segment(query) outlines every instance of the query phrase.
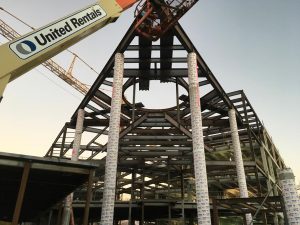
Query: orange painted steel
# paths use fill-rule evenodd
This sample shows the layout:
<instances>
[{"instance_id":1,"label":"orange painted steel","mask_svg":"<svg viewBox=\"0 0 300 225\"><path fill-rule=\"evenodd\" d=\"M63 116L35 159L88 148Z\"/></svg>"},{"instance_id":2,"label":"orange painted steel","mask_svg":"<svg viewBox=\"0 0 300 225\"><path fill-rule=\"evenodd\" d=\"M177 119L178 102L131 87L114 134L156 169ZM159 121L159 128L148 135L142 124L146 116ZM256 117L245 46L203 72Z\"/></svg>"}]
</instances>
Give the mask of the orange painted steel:
<instances>
[{"instance_id":1,"label":"orange painted steel","mask_svg":"<svg viewBox=\"0 0 300 225\"><path fill-rule=\"evenodd\" d=\"M135 27L137 32L145 37L149 39L156 40L158 39L171 28L175 25L178 20L199 1L197 0L141 0L137 6L135 11L136 23Z\"/></svg>"},{"instance_id":2,"label":"orange painted steel","mask_svg":"<svg viewBox=\"0 0 300 225\"><path fill-rule=\"evenodd\" d=\"M124 10L130 7L138 1L136 0L116 0L116 1Z\"/></svg>"}]
</instances>

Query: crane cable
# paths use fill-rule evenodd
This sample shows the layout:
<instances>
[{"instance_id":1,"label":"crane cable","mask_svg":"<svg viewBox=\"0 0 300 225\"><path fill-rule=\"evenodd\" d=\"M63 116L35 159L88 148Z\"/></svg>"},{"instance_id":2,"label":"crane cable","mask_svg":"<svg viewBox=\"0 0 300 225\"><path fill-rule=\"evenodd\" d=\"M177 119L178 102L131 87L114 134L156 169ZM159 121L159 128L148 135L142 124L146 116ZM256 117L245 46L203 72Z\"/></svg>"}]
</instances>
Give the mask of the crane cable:
<instances>
[{"instance_id":1,"label":"crane cable","mask_svg":"<svg viewBox=\"0 0 300 225\"><path fill-rule=\"evenodd\" d=\"M6 10L2 7L0 7L0 10L4 11L6 13L14 18L20 22L31 28L33 30L35 30L35 28L31 26L17 17L8 11Z\"/></svg>"}]
</instances>

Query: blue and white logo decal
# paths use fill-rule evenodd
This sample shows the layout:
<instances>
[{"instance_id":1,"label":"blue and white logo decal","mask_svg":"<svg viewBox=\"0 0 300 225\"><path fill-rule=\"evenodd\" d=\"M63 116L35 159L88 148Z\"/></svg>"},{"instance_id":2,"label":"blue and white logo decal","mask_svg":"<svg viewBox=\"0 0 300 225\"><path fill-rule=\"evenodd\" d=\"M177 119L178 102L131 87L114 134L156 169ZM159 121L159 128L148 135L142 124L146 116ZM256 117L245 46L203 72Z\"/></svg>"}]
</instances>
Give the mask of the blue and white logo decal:
<instances>
[{"instance_id":1,"label":"blue and white logo decal","mask_svg":"<svg viewBox=\"0 0 300 225\"><path fill-rule=\"evenodd\" d=\"M105 11L99 6L101 5L96 4L62 19L51 24L46 27L40 29L14 42L9 45L10 49L20 58L24 60L29 58L46 49L56 44L64 39L89 26L103 18L107 15Z\"/></svg>"},{"instance_id":2,"label":"blue and white logo decal","mask_svg":"<svg viewBox=\"0 0 300 225\"><path fill-rule=\"evenodd\" d=\"M17 49L19 53L26 55L27 55L33 52L37 49L35 44L32 42L28 40L25 40L21 42L16 45L16 49Z\"/></svg>"}]
</instances>

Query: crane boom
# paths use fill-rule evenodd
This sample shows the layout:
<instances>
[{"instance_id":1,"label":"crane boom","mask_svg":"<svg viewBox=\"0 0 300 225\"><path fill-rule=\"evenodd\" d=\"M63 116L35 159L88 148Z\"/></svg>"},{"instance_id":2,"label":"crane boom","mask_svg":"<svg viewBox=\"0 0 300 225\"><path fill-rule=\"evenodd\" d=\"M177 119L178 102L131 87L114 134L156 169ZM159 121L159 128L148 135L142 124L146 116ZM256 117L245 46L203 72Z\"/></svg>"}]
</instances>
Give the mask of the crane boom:
<instances>
[{"instance_id":1,"label":"crane boom","mask_svg":"<svg viewBox=\"0 0 300 225\"><path fill-rule=\"evenodd\" d=\"M57 76L73 87L81 93L85 95L88 92L89 88L84 84L73 76L73 75L68 73L65 69L53 60L49 59L41 64ZM0 18L0 34L6 38L10 41L14 40L20 37L21 35L11 27L2 20Z\"/></svg>"},{"instance_id":2,"label":"crane boom","mask_svg":"<svg viewBox=\"0 0 300 225\"><path fill-rule=\"evenodd\" d=\"M112 0L108 1L104 0L98 0L96 3L52 23L12 41L0 46L0 55L2 59L0 61L0 101L7 84L28 71L47 60L74 44L108 24L115 21L123 11L132 6L137 0Z\"/></svg>"}]
</instances>

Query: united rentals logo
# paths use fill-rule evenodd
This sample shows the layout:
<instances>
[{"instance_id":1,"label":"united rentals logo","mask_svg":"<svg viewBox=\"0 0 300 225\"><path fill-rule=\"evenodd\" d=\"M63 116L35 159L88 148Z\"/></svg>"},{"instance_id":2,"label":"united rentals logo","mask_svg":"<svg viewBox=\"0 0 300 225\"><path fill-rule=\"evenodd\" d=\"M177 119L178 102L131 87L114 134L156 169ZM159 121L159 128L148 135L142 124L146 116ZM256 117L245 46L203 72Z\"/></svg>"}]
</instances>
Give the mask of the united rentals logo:
<instances>
[{"instance_id":1,"label":"united rentals logo","mask_svg":"<svg viewBox=\"0 0 300 225\"><path fill-rule=\"evenodd\" d=\"M27 55L35 51L36 50L36 46L33 42L26 40L25 40L21 42L16 45L16 49L22 54Z\"/></svg>"},{"instance_id":2,"label":"united rentals logo","mask_svg":"<svg viewBox=\"0 0 300 225\"><path fill-rule=\"evenodd\" d=\"M21 39L14 42L9 45L10 49L19 57L22 59L26 59L38 53L64 39L84 28L94 23L103 18L107 15L105 11L98 5L94 5L83 10L65 18L39 30Z\"/></svg>"}]
</instances>

